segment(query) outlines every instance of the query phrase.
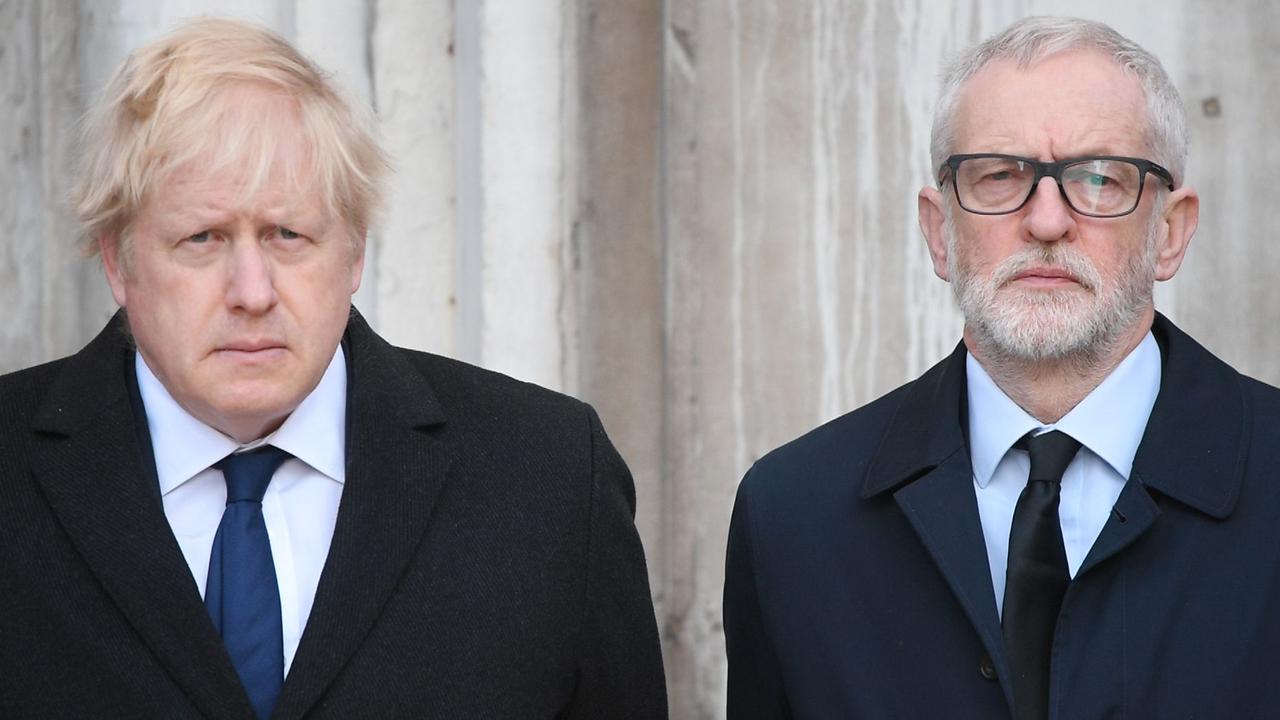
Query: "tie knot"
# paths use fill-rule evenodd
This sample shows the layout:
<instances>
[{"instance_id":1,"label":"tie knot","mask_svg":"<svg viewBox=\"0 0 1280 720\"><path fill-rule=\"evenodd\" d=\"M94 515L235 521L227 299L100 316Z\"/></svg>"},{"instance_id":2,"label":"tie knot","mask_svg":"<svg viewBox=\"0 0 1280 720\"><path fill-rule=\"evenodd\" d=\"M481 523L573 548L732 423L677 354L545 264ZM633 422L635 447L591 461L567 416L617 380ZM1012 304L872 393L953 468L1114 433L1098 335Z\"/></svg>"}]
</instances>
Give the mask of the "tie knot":
<instances>
[{"instance_id":1,"label":"tie knot","mask_svg":"<svg viewBox=\"0 0 1280 720\"><path fill-rule=\"evenodd\" d=\"M1061 482L1064 472L1081 446L1074 438L1060 431L1054 430L1037 436L1027 435L1020 440L1017 446L1027 450L1030 456L1030 468L1029 481Z\"/></svg>"},{"instance_id":2,"label":"tie knot","mask_svg":"<svg viewBox=\"0 0 1280 720\"><path fill-rule=\"evenodd\" d=\"M272 446L266 445L251 451L229 455L214 465L223 472L227 488L227 504L243 501L262 502L265 491L274 473L291 455L285 451Z\"/></svg>"}]
</instances>

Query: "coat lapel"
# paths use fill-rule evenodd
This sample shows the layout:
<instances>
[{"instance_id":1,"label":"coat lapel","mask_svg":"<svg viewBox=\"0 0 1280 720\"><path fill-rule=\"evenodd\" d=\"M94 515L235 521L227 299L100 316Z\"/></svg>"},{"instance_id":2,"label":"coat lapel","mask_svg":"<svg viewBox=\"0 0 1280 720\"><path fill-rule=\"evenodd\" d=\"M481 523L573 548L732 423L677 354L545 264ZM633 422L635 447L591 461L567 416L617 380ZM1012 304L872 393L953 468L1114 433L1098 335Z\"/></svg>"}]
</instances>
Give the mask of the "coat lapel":
<instances>
[{"instance_id":1,"label":"coat lapel","mask_svg":"<svg viewBox=\"0 0 1280 720\"><path fill-rule=\"evenodd\" d=\"M346 339L349 365L347 474L330 552L318 587L315 602L276 711L276 718L300 718L315 704L370 631L421 540L452 461L448 448L427 430L444 422L444 415L425 379L400 352L375 335L354 310Z\"/></svg>"},{"instance_id":2,"label":"coat lapel","mask_svg":"<svg viewBox=\"0 0 1280 720\"><path fill-rule=\"evenodd\" d=\"M1232 513L1238 500L1249 452L1251 414L1241 384L1243 379L1235 370L1214 356L1162 316L1157 315L1153 331L1165 352L1160 391L1135 458L1133 474L1147 487L1218 519L1224 519Z\"/></svg>"},{"instance_id":3,"label":"coat lapel","mask_svg":"<svg viewBox=\"0 0 1280 720\"><path fill-rule=\"evenodd\" d=\"M64 530L106 592L173 679L204 715L220 717L252 717L252 710L206 612L189 569L166 520L141 447L124 375L134 369L119 315L83 351L70 359L36 416L33 429L44 438L33 461L33 473Z\"/></svg>"},{"instance_id":4,"label":"coat lapel","mask_svg":"<svg viewBox=\"0 0 1280 720\"><path fill-rule=\"evenodd\" d=\"M1247 408L1240 375L1158 313L1152 329L1164 355L1159 393L1134 460L1131 475L1111 515L1076 576L1082 575L1134 542L1155 523L1162 511L1150 490L1219 520L1227 519L1236 507L1248 457L1251 415Z\"/></svg>"},{"instance_id":5,"label":"coat lapel","mask_svg":"<svg viewBox=\"0 0 1280 720\"><path fill-rule=\"evenodd\" d=\"M965 350L961 343L950 356L906 388L904 399L889 425L864 479L863 498L891 492L966 614L1001 677L1007 676L1008 670L972 477L972 469L964 430L966 401Z\"/></svg>"}]
</instances>

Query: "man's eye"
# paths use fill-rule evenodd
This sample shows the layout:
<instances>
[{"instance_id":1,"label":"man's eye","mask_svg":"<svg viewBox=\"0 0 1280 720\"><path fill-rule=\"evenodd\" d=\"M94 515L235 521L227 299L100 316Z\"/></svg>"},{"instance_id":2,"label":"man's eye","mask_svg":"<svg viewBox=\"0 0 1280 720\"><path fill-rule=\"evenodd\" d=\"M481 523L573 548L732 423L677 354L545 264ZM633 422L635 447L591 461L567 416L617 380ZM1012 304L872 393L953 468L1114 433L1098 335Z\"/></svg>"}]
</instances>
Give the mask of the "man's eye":
<instances>
[{"instance_id":1,"label":"man's eye","mask_svg":"<svg viewBox=\"0 0 1280 720\"><path fill-rule=\"evenodd\" d=\"M280 238L288 240L292 240L301 237L299 234L287 228L281 227L279 229Z\"/></svg>"},{"instance_id":2,"label":"man's eye","mask_svg":"<svg viewBox=\"0 0 1280 720\"><path fill-rule=\"evenodd\" d=\"M191 234L181 239L185 243L191 243L191 245L206 245L214 239L214 233L207 231L202 231Z\"/></svg>"}]
</instances>

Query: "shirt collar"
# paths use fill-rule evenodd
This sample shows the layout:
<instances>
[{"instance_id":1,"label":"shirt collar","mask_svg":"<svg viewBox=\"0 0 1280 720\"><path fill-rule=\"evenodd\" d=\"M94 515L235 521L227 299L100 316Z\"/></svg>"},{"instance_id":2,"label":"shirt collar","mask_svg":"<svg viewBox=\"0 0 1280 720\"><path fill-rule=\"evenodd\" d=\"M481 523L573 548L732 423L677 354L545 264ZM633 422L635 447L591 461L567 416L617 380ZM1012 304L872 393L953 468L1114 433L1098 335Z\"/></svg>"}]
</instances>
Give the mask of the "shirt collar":
<instances>
[{"instance_id":1,"label":"shirt collar","mask_svg":"<svg viewBox=\"0 0 1280 720\"><path fill-rule=\"evenodd\" d=\"M1108 464L1121 476L1127 478L1159 390L1161 375L1161 356L1154 337L1149 331L1144 338L1104 380L1057 423L1046 426L1027 413L1000 389L970 353L966 359L968 394L968 421L971 459L977 484L984 489L990 481L998 463L1017 440L1032 430L1058 429L1071 436Z\"/></svg>"},{"instance_id":2,"label":"shirt collar","mask_svg":"<svg viewBox=\"0 0 1280 720\"><path fill-rule=\"evenodd\" d=\"M230 453L267 444L283 449L324 475L340 483L345 482L345 423L347 374L343 349L339 346L320 381L274 433L244 445L192 416L175 400L147 365L140 353L136 354L135 367L140 395L147 415L161 494L165 495Z\"/></svg>"}]
</instances>

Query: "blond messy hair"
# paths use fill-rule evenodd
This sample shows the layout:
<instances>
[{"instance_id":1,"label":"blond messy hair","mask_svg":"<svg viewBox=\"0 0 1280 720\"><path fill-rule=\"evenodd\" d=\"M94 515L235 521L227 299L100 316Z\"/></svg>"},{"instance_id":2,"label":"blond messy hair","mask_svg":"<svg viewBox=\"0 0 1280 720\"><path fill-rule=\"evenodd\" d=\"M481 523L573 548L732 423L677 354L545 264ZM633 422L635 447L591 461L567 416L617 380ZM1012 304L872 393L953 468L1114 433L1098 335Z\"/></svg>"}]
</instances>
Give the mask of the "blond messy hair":
<instances>
[{"instance_id":1,"label":"blond messy hair","mask_svg":"<svg viewBox=\"0 0 1280 720\"><path fill-rule=\"evenodd\" d=\"M147 198L177 170L194 161L208 162L200 170L214 172L234 167L249 171L242 191L247 197L261 188L276 171L283 171L287 180L320 192L328 211L345 221L354 244L360 243L383 202L383 183L390 164L368 129L368 118L353 111L325 74L279 35L259 26L235 20L206 18L188 22L159 40L135 50L123 63L86 119L78 170L71 194L71 210L83 227L86 255L97 254L99 237L122 243L121 251L127 260L129 229ZM301 122L305 157L290 167L279 167L274 147L281 140L279 129L236 101L236 89L259 87L290 100Z\"/></svg>"}]
</instances>

